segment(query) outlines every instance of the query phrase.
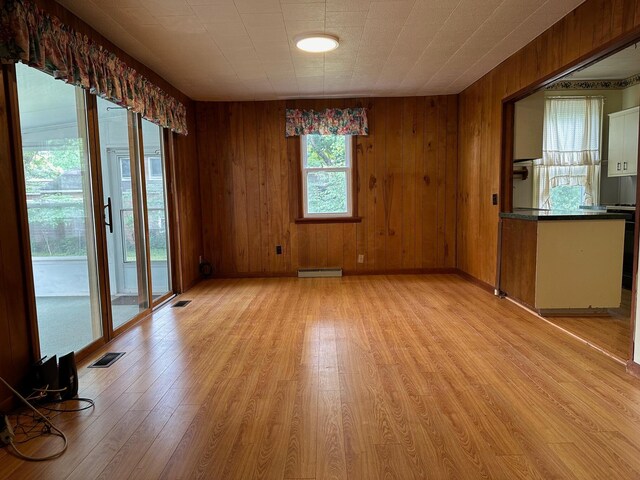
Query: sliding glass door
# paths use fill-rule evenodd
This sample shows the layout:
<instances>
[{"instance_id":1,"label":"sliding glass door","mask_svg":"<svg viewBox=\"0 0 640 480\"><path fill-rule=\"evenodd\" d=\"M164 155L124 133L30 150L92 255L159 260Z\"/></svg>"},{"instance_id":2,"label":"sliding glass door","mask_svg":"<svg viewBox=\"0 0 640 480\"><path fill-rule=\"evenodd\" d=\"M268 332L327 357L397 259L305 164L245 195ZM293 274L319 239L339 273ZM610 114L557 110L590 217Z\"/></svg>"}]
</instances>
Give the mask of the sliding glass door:
<instances>
[{"instance_id":1,"label":"sliding glass door","mask_svg":"<svg viewBox=\"0 0 640 480\"><path fill-rule=\"evenodd\" d=\"M88 97L82 89L69 85L35 69L17 63L16 72L25 188L40 352L43 357L81 350L100 339L109 340L115 331L169 296L172 290L171 280L164 151L162 129L131 112L101 98Z\"/></svg>"},{"instance_id":2,"label":"sliding glass door","mask_svg":"<svg viewBox=\"0 0 640 480\"><path fill-rule=\"evenodd\" d=\"M144 146L145 185L147 206L147 217L150 247L152 287L152 294L154 299L164 296L171 290L170 279L170 271L166 206L166 190L164 158L162 143L162 129L143 118L142 123L142 142Z\"/></svg>"},{"instance_id":3,"label":"sliding glass door","mask_svg":"<svg viewBox=\"0 0 640 480\"><path fill-rule=\"evenodd\" d=\"M102 336L102 328L96 254L96 243L88 149L87 123L82 90L53 79L39 71L18 63L16 67L17 86L19 101L22 148L32 263L41 355L63 354L81 349Z\"/></svg>"},{"instance_id":4,"label":"sliding glass door","mask_svg":"<svg viewBox=\"0 0 640 480\"><path fill-rule=\"evenodd\" d=\"M105 214L111 314L114 330L122 326L149 307L148 281L146 255L144 220L141 198L139 157L138 152L137 118L125 109L98 97L97 105L103 196Z\"/></svg>"}]
</instances>

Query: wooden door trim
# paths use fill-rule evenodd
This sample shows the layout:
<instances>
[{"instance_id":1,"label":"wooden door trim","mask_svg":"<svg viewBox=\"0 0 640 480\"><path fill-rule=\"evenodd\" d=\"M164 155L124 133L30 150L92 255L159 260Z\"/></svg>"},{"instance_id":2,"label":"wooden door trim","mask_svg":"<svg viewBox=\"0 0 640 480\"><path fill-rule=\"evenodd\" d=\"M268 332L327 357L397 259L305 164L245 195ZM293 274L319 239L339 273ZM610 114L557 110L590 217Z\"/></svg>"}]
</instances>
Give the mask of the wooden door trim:
<instances>
[{"instance_id":1,"label":"wooden door trim","mask_svg":"<svg viewBox=\"0 0 640 480\"><path fill-rule=\"evenodd\" d=\"M104 215L104 195L102 171L102 159L100 153L99 118L96 97L85 92L85 103L89 144L88 144L91 175L94 214L96 251L100 298L100 304L102 316L103 338L107 342L113 338L113 318L110 299L111 295L109 277L109 264L107 238L107 233Z\"/></svg>"},{"instance_id":2,"label":"wooden door trim","mask_svg":"<svg viewBox=\"0 0 640 480\"><path fill-rule=\"evenodd\" d=\"M638 223L640 219L640 215L638 211L637 206L640 202L640 188L636 187L636 209L634 213L634 258L632 280L631 311L630 320L630 325L631 331L629 349L629 357L627 366L627 370L635 375L640 377L640 365L636 364L634 360L635 348L635 334L637 318L636 314L638 298L637 293L638 285L639 255L640 229ZM640 134L639 137L639 148L637 162L640 157Z\"/></svg>"},{"instance_id":3,"label":"wooden door trim","mask_svg":"<svg viewBox=\"0 0 640 480\"><path fill-rule=\"evenodd\" d=\"M180 221L177 188L177 178L178 172L176 156L175 136L176 134L163 127L162 133L164 147L163 151L164 155L165 179L166 199L167 203L166 207L167 223L169 231L168 238L169 243L168 250L170 270L171 284L170 292L176 293L180 293L184 291L182 265L178 258L181 258L182 249L181 240L179 235L181 222Z\"/></svg>"},{"instance_id":4,"label":"wooden door trim","mask_svg":"<svg viewBox=\"0 0 640 480\"><path fill-rule=\"evenodd\" d=\"M20 246L23 270L23 284L25 295L25 308L29 324L30 337L29 341L33 362L41 358L34 279L30 241L25 177L23 164L22 145L18 98L16 71L14 63L2 65L3 86L5 93L10 141L9 149L13 165L14 184L18 197L16 201L18 210Z\"/></svg>"},{"instance_id":5,"label":"wooden door trim","mask_svg":"<svg viewBox=\"0 0 640 480\"><path fill-rule=\"evenodd\" d=\"M142 122L142 116L139 114L132 114L137 124L136 130L138 138L137 137L138 155L139 153L138 164L139 168L137 181L140 185L141 202L144 231L144 244L146 263L148 299L148 309L150 310L153 304L152 293L153 290L150 245L149 222L147 197L146 170Z\"/></svg>"}]
</instances>

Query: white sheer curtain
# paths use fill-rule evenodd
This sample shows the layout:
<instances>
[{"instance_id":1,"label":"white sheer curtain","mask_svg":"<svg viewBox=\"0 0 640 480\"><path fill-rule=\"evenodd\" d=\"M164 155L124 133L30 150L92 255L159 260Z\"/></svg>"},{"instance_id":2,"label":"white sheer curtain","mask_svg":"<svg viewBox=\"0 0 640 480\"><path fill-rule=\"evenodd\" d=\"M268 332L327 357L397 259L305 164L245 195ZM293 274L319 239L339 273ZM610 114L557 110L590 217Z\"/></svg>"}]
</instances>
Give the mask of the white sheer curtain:
<instances>
[{"instance_id":1,"label":"white sheer curtain","mask_svg":"<svg viewBox=\"0 0 640 480\"><path fill-rule=\"evenodd\" d=\"M603 108L603 97L554 97L545 99L543 150L543 158L533 161L533 207L547 209L551 207L550 197L552 188L559 186L582 186L584 190L582 205L593 205L599 202L599 192L601 161L601 132Z\"/></svg>"}]
</instances>

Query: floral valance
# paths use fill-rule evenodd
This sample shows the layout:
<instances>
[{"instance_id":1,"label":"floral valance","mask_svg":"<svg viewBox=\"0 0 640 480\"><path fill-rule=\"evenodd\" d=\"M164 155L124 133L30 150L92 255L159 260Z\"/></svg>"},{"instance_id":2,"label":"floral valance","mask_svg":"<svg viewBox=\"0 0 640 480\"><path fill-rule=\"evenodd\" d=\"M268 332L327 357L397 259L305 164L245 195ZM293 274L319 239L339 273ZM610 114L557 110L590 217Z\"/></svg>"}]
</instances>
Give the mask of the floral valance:
<instances>
[{"instance_id":1,"label":"floral valance","mask_svg":"<svg viewBox=\"0 0 640 480\"><path fill-rule=\"evenodd\" d=\"M286 109L286 137L311 134L330 135L368 135L368 126L366 108L349 108L345 109L327 109L320 111L312 110Z\"/></svg>"},{"instance_id":2,"label":"floral valance","mask_svg":"<svg viewBox=\"0 0 640 480\"><path fill-rule=\"evenodd\" d=\"M32 0L3 0L0 9L0 62L13 63L20 61L66 82L84 88L117 104L132 110L152 122L181 134L187 134L186 109L184 105L127 65L113 53L62 23L57 17L51 16L37 7Z\"/></svg>"}]
</instances>

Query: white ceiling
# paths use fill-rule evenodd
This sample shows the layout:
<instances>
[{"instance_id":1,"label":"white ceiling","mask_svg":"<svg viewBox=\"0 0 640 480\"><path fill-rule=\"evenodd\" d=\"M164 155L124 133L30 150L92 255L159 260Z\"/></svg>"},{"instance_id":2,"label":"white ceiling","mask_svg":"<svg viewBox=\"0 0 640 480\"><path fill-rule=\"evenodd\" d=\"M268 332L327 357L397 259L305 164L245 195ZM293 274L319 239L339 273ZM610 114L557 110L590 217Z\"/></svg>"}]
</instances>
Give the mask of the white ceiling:
<instances>
[{"instance_id":1,"label":"white ceiling","mask_svg":"<svg viewBox=\"0 0 640 480\"><path fill-rule=\"evenodd\" d=\"M124 50L151 68L192 98L198 100L262 100L282 98L358 96L402 96L458 93L514 53L585 0L213 0L57 0ZM311 54L298 51L292 42L295 35L321 31L340 37L340 48L327 54Z\"/></svg>"},{"instance_id":2,"label":"white ceiling","mask_svg":"<svg viewBox=\"0 0 640 480\"><path fill-rule=\"evenodd\" d=\"M640 73L640 45L633 45L623 50L608 57L594 64L565 77L566 79L575 80L603 80L626 79Z\"/></svg>"}]
</instances>

